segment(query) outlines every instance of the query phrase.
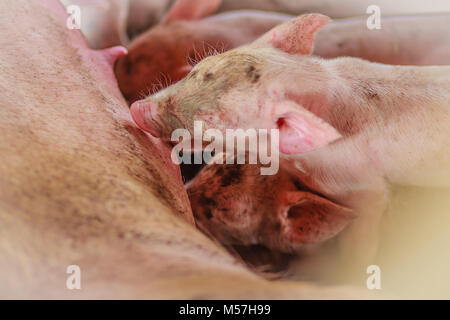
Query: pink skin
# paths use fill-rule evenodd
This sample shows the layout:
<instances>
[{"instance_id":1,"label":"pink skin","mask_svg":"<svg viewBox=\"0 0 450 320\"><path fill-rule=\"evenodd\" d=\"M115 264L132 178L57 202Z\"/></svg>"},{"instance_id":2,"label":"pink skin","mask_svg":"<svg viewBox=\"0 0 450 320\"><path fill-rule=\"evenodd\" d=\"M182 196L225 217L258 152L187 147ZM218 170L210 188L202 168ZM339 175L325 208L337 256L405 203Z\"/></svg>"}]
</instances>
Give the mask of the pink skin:
<instances>
[{"instance_id":1,"label":"pink skin","mask_svg":"<svg viewBox=\"0 0 450 320\"><path fill-rule=\"evenodd\" d=\"M222 52L253 41L276 25L285 21L290 17L283 15L244 11L211 16L219 5L221 1L202 0L190 1L178 0L172 6L164 19L157 25L153 27L132 41L129 45L129 55L118 61L115 70L121 90L127 100L131 103L144 97L150 93L183 79L191 71L193 63L217 52Z\"/></svg>"},{"instance_id":2,"label":"pink skin","mask_svg":"<svg viewBox=\"0 0 450 320\"><path fill-rule=\"evenodd\" d=\"M209 55L214 54L214 50L223 51L251 42L274 26L290 20L291 16L248 11L227 13L206 17L215 10L210 1L196 1L183 10L174 6L167 16L172 17L152 28L134 40L129 46L130 54L119 61L115 69L122 92L130 103L180 80L190 72L192 65L188 63L189 59L200 60ZM383 28L379 30L368 30L366 18L358 18L332 22L318 31L314 55L329 58L340 56L360 57L371 61L392 64L416 65L431 64L448 64L449 57L441 53L450 50L450 34L434 32L436 29L445 30L450 28L450 15L429 16L389 17L383 18ZM271 37L276 37L275 32ZM199 12L200 7L204 10Z\"/></svg>"},{"instance_id":3,"label":"pink skin","mask_svg":"<svg viewBox=\"0 0 450 320\"><path fill-rule=\"evenodd\" d=\"M74 5L79 7L81 11L81 30L91 48L97 49L101 49L118 45L126 45L128 42L128 37L126 33L126 27L129 11L130 2L135 0L62 0L62 3L67 7Z\"/></svg>"},{"instance_id":4,"label":"pink skin","mask_svg":"<svg viewBox=\"0 0 450 320\"><path fill-rule=\"evenodd\" d=\"M300 254L308 246L326 241L342 231L355 217L354 213L349 209L332 202L321 195L312 193L300 180L283 170L272 176L266 176L260 175L260 165L234 165L218 164L214 162L207 166L190 182L186 186L197 225L223 243L229 245L243 245L248 246L261 245L278 252L293 253ZM216 159L223 158L220 154Z\"/></svg>"},{"instance_id":5,"label":"pink skin","mask_svg":"<svg viewBox=\"0 0 450 320\"><path fill-rule=\"evenodd\" d=\"M110 48L101 50L100 52L104 55L105 59L109 62L112 68L118 58L125 56L128 54L128 50L124 47L120 46Z\"/></svg>"},{"instance_id":6,"label":"pink skin","mask_svg":"<svg viewBox=\"0 0 450 320\"><path fill-rule=\"evenodd\" d=\"M127 24L127 32L131 39L144 32L161 21L165 14L169 4L172 0L154 0L150 1L146 0L130 0L129 14L129 18Z\"/></svg>"},{"instance_id":7,"label":"pink skin","mask_svg":"<svg viewBox=\"0 0 450 320\"><path fill-rule=\"evenodd\" d=\"M69 0L60 0L65 6L76 5L80 7L82 15L82 19L81 30L91 48L100 49L117 45L128 45L130 40L155 25L162 19L171 0Z\"/></svg>"},{"instance_id":8,"label":"pink skin","mask_svg":"<svg viewBox=\"0 0 450 320\"><path fill-rule=\"evenodd\" d=\"M131 106L132 115L141 111L144 103L158 116L157 129L163 138L169 138L172 131L182 125L191 131L193 120L204 120L206 128L229 128L280 128L280 147L290 161L284 168L301 179L305 185L332 200L358 212L359 218L352 222L341 235L343 260L355 257L355 262L369 263L376 251L377 225L388 200L388 184L400 184L430 186L448 186L450 182L450 164L448 126L450 115L449 67L410 67L382 65L352 58L343 58L327 60L311 57L316 31L330 20L326 16L314 14L301 16L272 30L252 44L203 60L184 80L140 102L141 110ZM302 132L316 132L324 134L312 151L309 144L311 139ZM216 113L216 121L205 117L206 111L202 106L209 106L208 113Z\"/></svg>"},{"instance_id":9,"label":"pink skin","mask_svg":"<svg viewBox=\"0 0 450 320\"><path fill-rule=\"evenodd\" d=\"M381 13L386 16L425 13L450 12L450 5L448 1L444 0L435 0L431 3L420 0L413 0L406 2L401 1L381 0L374 1L370 0L341 0L337 1L323 0L304 0L300 1L290 0L225 0L219 10L238 10L243 8L257 10L263 10L287 13L293 15L298 15L313 12L318 12L333 18L343 18L360 16L364 16L368 7L375 4L381 8Z\"/></svg>"},{"instance_id":10,"label":"pink skin","mask_svg":"<svg viewBox=\"0 0 450 320\"><path fill-rule=\"evenodd\" d=\"M366 25L366 19L351 19L332 22L324 26L317 32L313 54L319 56L329 58L343 56L360 57L371 61L389 64L412 65L445 65L450 64L450 32L444 32L450 29L450 14L445 14L436 15L387 17L383 19L383 28L379 30L369 30ZM307 104L314 113L319 114L324 111L318 110L324 106L326 101L318 101L324 97L293 95L293 99L298 101L302 104ZM150 129L158 136L162 135L156 129ZM258 105L263 104L259 99ZM436 32L437 28L443 32ZM272 93L277 100L276 93ZM148 125L147 130L152 127ZM376 43L376 48L372 45Z\"/></svg>"},{"instance_id":11,"label":"pink skin","mask_svg":"<svg viewBox=\"0 0 450 320\"><path fill-rule=\"evenodd\" d=\"M187 1L183 0L176 0L160 23L133 41L129 46L130 54L118 62L115 69L116 76L120 87L126 99L133 102L152 91L164 80L170 84L183 78L191 69L189 62L189 56L207 44L213 47L224 46L229 46L225 35L217 36L221 31L217 26L213 26L211 30L199 27L197 21L213 13L217 8L221 1L217 0L210 1L202 0ZM193 31L199 29L205 29L205 35L198 35Z\"/></svg>"},{"instance_id":12,"label":"pink skin","mask_svg":"<svg viewBox=\"0 0 450 320\"><path fill-rule=\"evenodd\" d=\"M280 150L282 153L289 154L313 151L326 145L333 141L341 138L341 134L322 120L314 116L309 112L305 110L296 111L295 115L290 113L292 109L296 108L295 104L287 102L273 104L275 105L271 108L276 110L280 115L277 124L280 131L280 140L285 142L281 146ZM299 134L303 137L300 142L298 139Z\"/></svg>"},{"instance_id":13,"label":"pink skin","mask_svg":"<svg viewBox=\"0 0 450 320\"><path fill-rule=\"evenodd\" d=\"M154 129L157 125L158 116L155 112L156 108L147 108L145 104L139 104L138 102L134 104L134 109L139 111L131 113L133 119L139 128L145 131L145 128L149 128L149 133L153 136L159 138L158 130ZM146 113L150 112L150 114Z\"/></svg>"},{"instance_id":14,"label":"pink skin","mask_svg":"<svg viewBox=\"0 0 450 320\"><path fill-rule=\"evenodd\" d=\"M333 58L341 56L359 57L370 61L396 65L446 65L450 64L450 20L450 13L418 15L391 16L382 18L382 28L378 30L368 30L365 19L356 18L333 21L319 30L316 37L313 55L325 58Z\"/></svg>"},{"instance_id":15,"label":"pink skin","mask_svg":"<svg viewBox=\"0 0 450 320\"><path fill-rule=\"evenodd\" d=\"M345 288L320 288L302 282L276 281L269 282L251 272L219 246L193 227L192 215L178 168L170 162L170 151L159 141L140 131L133 123L128 108L118 88L111 65L113 58L126 52L119 48L103 51L91 50L79 31L66 29L67 14L58 0L2 0L0 26L2 30L0 58L0 127L2 135L0 142L0 284L0 298L5 299L82 299L192 299L202 297L211 299L338 298L367 296L367 291ZM71 264L81 267L82 290L67 290L67 269Z\"/></svg>"}]
</instances>

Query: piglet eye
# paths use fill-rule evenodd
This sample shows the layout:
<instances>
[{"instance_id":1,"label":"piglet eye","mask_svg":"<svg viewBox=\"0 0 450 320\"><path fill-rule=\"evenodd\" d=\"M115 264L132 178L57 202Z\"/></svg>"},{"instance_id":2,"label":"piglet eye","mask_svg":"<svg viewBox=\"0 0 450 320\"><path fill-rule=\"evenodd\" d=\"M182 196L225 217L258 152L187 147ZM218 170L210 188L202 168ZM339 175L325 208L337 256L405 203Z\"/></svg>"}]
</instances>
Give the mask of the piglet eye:
<instances>
[{"instance_id":1,"label":"piglet eye","mask_svg":"<svg viewBox=\"0 0 450 320\"><path fill-rule=\"evenodd\" d=\"M258 82L261 76L259 72L258 72L254 66L250 66L246 71L246 74L248 78L249 78L252 83L254 83Z\"/></svg>"},{"instance_id":2,"label":"piglet eye","mask_svg":"<svg viewBox=\"0 0 450 320\"><path fill-rule=\"evenodd\" d=\"M210 209L209 208L205 208L204 213L205 218L209 220L210 219L214 216L213 215Z\"/></svg>"},{"instance_id":3,"label":"piglet eye","mask_svg":"<svg viewBox=\"0 0 450 320\"><path fill-rule=\"evenodd\" d=\"M212 80L214 78L213 73L209 72L204 75L204 80L207 81Z\"/></svg>"}]
</instances>

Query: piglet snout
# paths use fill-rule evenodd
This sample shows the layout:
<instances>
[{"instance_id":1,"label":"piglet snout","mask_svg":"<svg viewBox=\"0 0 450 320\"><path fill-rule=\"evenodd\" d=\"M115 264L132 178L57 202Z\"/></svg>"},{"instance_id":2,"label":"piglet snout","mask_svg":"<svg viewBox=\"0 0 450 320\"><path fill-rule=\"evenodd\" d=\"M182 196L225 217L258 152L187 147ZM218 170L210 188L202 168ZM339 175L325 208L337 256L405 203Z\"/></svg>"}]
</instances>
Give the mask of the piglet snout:
<instances>
[{"instance_id":1,"label":"piglet snout","mask_svg":"<svg viewBox=\"0 0 450 320\"><path fill-rule=\"evenodd\" d=\"M157 103L149 100L141 100L133 103L130 109L131 115L133 119L137 125L140 129L149 133L153 136L157 138L161 137L160 128L157 122L157 113L156 115L158 105Z\"/></svg>"}]
</instances>

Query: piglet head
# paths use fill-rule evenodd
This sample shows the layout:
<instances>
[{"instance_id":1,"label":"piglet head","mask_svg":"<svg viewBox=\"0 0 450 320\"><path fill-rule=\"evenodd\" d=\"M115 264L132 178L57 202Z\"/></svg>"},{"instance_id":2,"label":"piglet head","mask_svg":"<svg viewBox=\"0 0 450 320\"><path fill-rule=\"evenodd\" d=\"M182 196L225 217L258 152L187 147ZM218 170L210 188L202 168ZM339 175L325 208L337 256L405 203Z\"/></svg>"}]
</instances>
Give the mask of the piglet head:
<instances>
[{"instance_id":1,"label":"piglet head","mask_svg":"<svg viewBox=\"0 0 450 320\"><path fill-rule=\"evenodd\" d=\"M203 121L205 130L210 128L221 130L224 134L226 129L279 129L280 149L283 153L292 154L312 151L325 146L340 137L339 132L327 123L327 104L329 97L333 96L331 83L335 81L332 73L321 60L310 56L313 48L315 32L329 21L328 17L318 14L310 14L301 16L272 30L253 43L218 55L206 58L196 65L186 78L131 107L131 111L135 119L149 117L158 118L162 138L170 139L170 133L179 128L184 128L192 131L194 121ZM143 124L142 129L151 132L155 130ZM157 109L148 113L147 108Z\"/></svg>"},{"instance_id":2,"label":"piglet head","mask_svg":"<svg viewBox=\"0 0 450 320\"><path fill-rule=\"evenodd\" d=\"M216 46L223 41L218 36L198 27L197 21L212 14L220 4L222 0L176 0L162 22L147 31L133 40L129 46L129 55L118 60L115 71L121 91L130 103L134 102L148 95L174 83L185 77L191 70L193 61L200 60L209 52L207 48Z\"/></svg>"},{"instance_id":3,"label":"piglet head","mask_svg":"<svg viewBox=\"0 0 450 320\"><path fill-rule=\"evenodd\" d=\"M256 183L255 179L259 174L257 165L231 165L211 164L200 171L198 175L186 185L197 226L205 232L211 235L222 243L229 245L241 245L245 246L259 244L258 231L261 220L265 217L264 213L257 210L260 202L269 200L262 197L266 196L259 190L255 190Z\"/></svg>"},{"instance_id":4,"label":"piglet head","mask_svg":"<svg viewBox=\"0 0 450 320\"><path fill-rule=\"evenodd\" d=\"M295 177L282 170L275 176L261 176L260 171L260 166L247 164L241 165L211 164L202 169L198 175L191 181L186 186L197 225L223 243L230 245L262 245L273 250L289 253L299 252L303 248L308 245L321 243L335 236L347 226L354 218L353 211L336 203L314 192L303 184L299 177Z\"/></svg>"}]
</instances>

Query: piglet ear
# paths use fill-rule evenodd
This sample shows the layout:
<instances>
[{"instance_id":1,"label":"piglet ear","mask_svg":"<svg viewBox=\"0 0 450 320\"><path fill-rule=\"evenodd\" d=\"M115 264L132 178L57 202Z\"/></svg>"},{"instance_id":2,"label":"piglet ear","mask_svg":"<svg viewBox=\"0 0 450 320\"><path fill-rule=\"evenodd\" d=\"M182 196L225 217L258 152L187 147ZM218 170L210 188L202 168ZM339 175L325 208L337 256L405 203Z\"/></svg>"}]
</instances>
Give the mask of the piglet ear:
<instances>
[{"instance_id":1,"label":"piglet ear","mask_svg":"<svg viewBox=\"0 0 450 320\"><path fill-rule=\"evenodd\" d=\"M310 244L324 241L329 239L336 235L340 232L356 217L352 210L334 203L324 198L308 192L300 191L296 191L287 193L288 200L287 211L283 210L286 216L281 218L283 226L283 235L289 246L294 248L299 245Z\"/></svg>"},{"instance_id":2,"label":"piglet ear","mask_svg":"<svg viewBox=\"0 0 450 320\"><path fill-rule=\"evenodd\" d=\"M292 54L310 55L313 50L314 41L316 32L323 26L330 22L330 18L321 14L304 14L286 23L280 25L274 28L255 42L255 44L263 46L268 44L287 53Z\"/></svg>"},{"instance_id":3,"label":"piglet ear","mask_svg":"<svg viewBox=\"0 0 450 320\"><path fill-rule=\"evenodd\" d=\"M275 102L275 110L279 112L275 120L279 130L279 144L281 152L287 154L295 154L313 151L325 146L341 137L340 133L330 125L315 115L294 102L290 101Z\"/></svg>"},{"instance_id":4,"label":"piglet ear","mask_svg":"<svg viewBox=\"0 0 450 320\"><path fill-rule=\"evenodd\" d=\"M177 20L196 20L201 19L210 15L215 12L222 2L222 0L176 0L163 20L163 23L170 23Z\"/></svg>"}]
</instances>

